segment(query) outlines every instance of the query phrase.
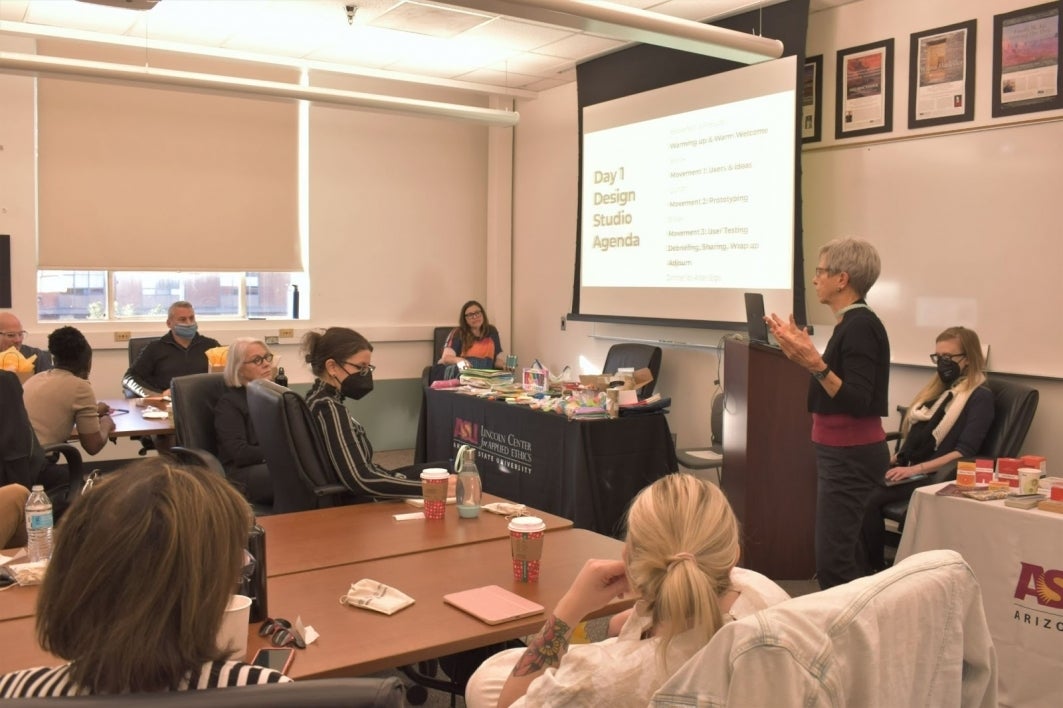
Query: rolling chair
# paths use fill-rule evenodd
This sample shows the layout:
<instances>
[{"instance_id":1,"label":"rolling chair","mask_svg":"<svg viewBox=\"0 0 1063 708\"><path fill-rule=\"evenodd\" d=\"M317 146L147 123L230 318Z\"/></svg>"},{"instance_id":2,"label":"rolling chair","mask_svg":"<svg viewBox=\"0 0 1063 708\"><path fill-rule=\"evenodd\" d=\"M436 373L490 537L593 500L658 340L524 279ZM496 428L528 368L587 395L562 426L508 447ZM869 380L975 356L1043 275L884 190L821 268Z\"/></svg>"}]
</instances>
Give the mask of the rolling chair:
<instances>
[{"instance_id":1,"label":"rolling chair","mask_svg":"<svg viewBox=\"0 0 1063 708\"><path fill-rule=\"evenodd\" d=\"M132 338L128 340L128 365L131 367L146 347L151 343L161 338L157 336L143 337ZM138 398L139 394L123 386L123 391L125 398Z\"/></svg>"},{"instance_id":2,"label":"rolling chair","mask_svg":"<svg viewBox=\"0 0 1063 708\"><path fill-rule=\"evenodd\" d=\"M14 373L0 370L0 485L17 483L29 488L40 480L40 473L49 466L58 464L61 458L66 464L65 474L47 487L46 491L53 503L56 520L80 493L84 482L84 466L80 450L67 442L44 446L39 444L25 408L21 383Z\"/></svg>"},{"instance_id":3,"label":"rolling chair","mask_svg":"<svg viewBox=\"0 0 1063 708\"><path fill-rule=\"evenodd\" d=\"M982 458L1014 457L1018 454L1030 428L1039 400L1039 391L1026 385L997 378L988 378L986 384L994 396L994 419L976 456ZM883 518L897 522L898 529L897 533L887 532L886 537L887 545L895 546L899 543L900 535L903 529L910 499L902 499L883 506ZM928 485L955 480L957 466L954 462L934 472ZM888 438L897 440L900 445L899 436L891 433ZM903 418L906 407L897 407ZM916 488L912 485L911 493Z\"/></svg>"},{"instance_id":4,"label":"rolling chair","mask_svg":"<svg viewBox=\"0 0 1063 708\"><path fill-rule=\"evenodd\" d=\"M912 555L886 571L819 592L794 598L724 625L703 648L688 661L656 692L650 705L662 708L681 705L744 706L860 706L871 708L914 705L988 708L997 706L997 660L976 577L961 555L953 550L936 550ZM922 647L917 660L910 654L916 636Z\"/></svg>"},{"instance_id":5,"label":"rolling chair","mask_svg":"<svg viewBox=\"0 0 1063 708\"><path fill-rule=\"evenodd\" d=\"M711 444L706 448L693 448L677 450L676 454L679 464L683 467L694 470L716 470L718 481L722 483L723 457L722 436L724 404L724 392L718 392L714 395L711 405L710 423L711 435Z\"/></svg>"},{"instance_id":6,"label":"rolling chair","mask_svg":"<svg viewBox=\"0 0 1063 708\"><path fill-rule=\"evenodd\" d=\"M283 684L272 684L200 690L104 695L6 699L3 704L12 708L28 708L54 706L58 708L102 708L106 706L133 708L182 708L194 706L210 706L214 708L289 708L294 705L303 708L401 708L405 705L403 685L396 677L382 678L342 678L307 680Z\"/></svg>"},{"instance_id":7,"label":"rolling chair","mask_svg":"<svg viewBox=\"0 0 1063 708\"><path fill-rule=\"evenodd\" d=\"M447 365L437 364L442 356L444 346L450 333L455 328L451 327L435 327L433 330L433 356L430 364L423 369L422 376L422 385L427 386L436 380L442 378L443 372Z\"/></svg>"},{"instance_id":8,"label":"rolling chair","mask_svg":"<svg viewBox=\"0 0 1063 708\"><path fill-rule=\"evenodd\" d=\"M308 510L336 505L347 491L346 487L338 482L325 455L308 408L303 398L293 391L265 379L253 381L247 386L249 412L271 474L274 490L273 513L281 513Z\"/></svg>"},{"instance_id":9,"label":"rolling chair","mask_svg":"<svg viewBox=\"0 0 1063 708\"><path fill-rule=\"evenodd\" d=\"M662 356L662 348L646 344L634 343L619 343L611 346L608 352L603 368L603 374L611 374L616 372L618 368L631 367L635 369L648 368L655 379L637 391L640 398L646 398L652 394L659 376Z\"/></svg>"}]
</instances>

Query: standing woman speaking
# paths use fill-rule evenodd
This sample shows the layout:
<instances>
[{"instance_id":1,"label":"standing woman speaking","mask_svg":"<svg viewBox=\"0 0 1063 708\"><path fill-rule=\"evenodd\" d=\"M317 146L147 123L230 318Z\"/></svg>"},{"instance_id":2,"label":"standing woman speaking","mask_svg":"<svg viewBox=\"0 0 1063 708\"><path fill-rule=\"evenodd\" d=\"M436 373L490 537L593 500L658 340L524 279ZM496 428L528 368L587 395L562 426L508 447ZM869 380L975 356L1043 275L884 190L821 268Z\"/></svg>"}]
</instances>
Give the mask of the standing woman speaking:
<instances>
[{"instance_id":1,"label":"standing woman speaking","mask_svg":"<svg viewBox=\"0 0 1063 708\"><path fill-rule=\"evenodd\" d=\"M865 301L866 294L878 278L881 268L879 254L869 242L855 239L836 239L822 246L812 282L820 302L829 306L838 322L821 356L805 329L797 326L791 314L787 323L774 313L765 319L786 356L812 374L807 401L812 417L812 437L817 459L817 499L815 541L816 568L820 586L824 589L861 577L866 567L860 537L864 509L889 463L890 457L881 420L887 414L890 348L884 326Z\"/></svg>"}]
</instances>

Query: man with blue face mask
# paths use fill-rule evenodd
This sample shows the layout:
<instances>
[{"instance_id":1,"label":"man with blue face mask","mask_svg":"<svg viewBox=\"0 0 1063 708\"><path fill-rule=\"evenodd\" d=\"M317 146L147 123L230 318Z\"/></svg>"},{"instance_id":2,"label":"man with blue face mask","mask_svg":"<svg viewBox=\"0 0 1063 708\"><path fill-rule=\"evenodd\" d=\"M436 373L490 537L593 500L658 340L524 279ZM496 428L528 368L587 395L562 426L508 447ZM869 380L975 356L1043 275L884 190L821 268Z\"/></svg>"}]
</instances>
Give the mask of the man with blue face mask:
<instances>
[{"instance_id":1,"label":"man with blue face mask","mask_svg":"<svg viewBox=\"0 0 1063 708\"><path fill-rule=\"evenodd\" d=\"M170 306L166 323L170 331L159 339L147 345L125 374L122 382L123 386L141 396L169 395L170 382L174 377L207 372L209 368L206 351L220 345L216 340L199 334L193 305L186 301L177 301Z\"/></svg>"}]
</instances>

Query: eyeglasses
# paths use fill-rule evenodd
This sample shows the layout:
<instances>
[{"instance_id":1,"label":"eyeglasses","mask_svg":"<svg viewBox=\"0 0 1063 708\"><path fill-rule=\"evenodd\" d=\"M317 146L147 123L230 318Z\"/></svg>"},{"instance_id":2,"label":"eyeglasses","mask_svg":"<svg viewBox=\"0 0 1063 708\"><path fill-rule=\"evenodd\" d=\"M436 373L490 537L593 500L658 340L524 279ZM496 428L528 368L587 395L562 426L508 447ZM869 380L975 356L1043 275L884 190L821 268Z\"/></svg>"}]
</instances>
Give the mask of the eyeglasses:
<instances>
[{"instance_id":1,"label":"eyeglasses","mask_svg":"<svg viewBox=\"0 0 1063 708\"><path fill-rule=\"evenodd\" d=\"M259 635L262 637L269 637L272 644L279 647L284 647L289 645L293 645L297 648L302 649L306 649L306 644L297 634L292 628L291 622L282 618L267 618L262 624L259 629Z\"/></svg>"},{"instance_id":2,"label":"eyeglasses","mask_svg":"<svg viewBox=\"0 0 1063 708\"><path fill-rule=\"evenodd\" d=\"M483 316L483 310L479 310L477 311L471 311L465 313L465 318L470 319Z\"/></svg>"},{"instance_id":3,"label":"eyeglasses","mask_svg":"<svg viewBox=\"0 0 1063 708\"><path fill-rule=\"evenodd\" d=\"M940 354L934 353L929 355L932 362L936 364L940 361L951 362L961 358L965 358L965 353L953 354Z\"/></svg>"},{"instance_id":4,"label":"eyeglasses","mask_svg":"<svg viewBox=\"0 0 1063 708\"><path fill-rule=\"evenodd\" d=\"M246 364L250 364L256 366L260 365L264 362L272 362L275 356L271 353L264 355L259 355L249 359L244 362Z\"/></svg>"},{"instance_id":5,"label":"eyeglasses","mask_svg":"<svg viewBox=\"0 0 1063 708\"><path fill-rule=\"evenodd\" d=\"M351 375L366 376L371 375L375 370L375 365L369 364L360 364L349 362L343 362L341 365L346 372L346 366L351 366L355 368L355 372Z\"/></svg>"},{"instance_id":6,"label":"eyeglasses","mask_svg":"<svg viewBox=\"0 0 1063 708\"><path fill-rule=\"evenodd\" d=\"M834 274L833 269L817 267L814 269L816 277L821 277L830 274Z\"/></svg>"},{"instance_id":7,"label":"eyeglasses","mask_svg":"<svg viewBox=\"0 0 1063 708\"><path fill-rule=\"evenodd\" d=\"M3 336L11 339L15 339L20 337L24 337L28 332L24 330L19 331L14 331L0 332L0 336Z\"/></svg>"}]
</instances>

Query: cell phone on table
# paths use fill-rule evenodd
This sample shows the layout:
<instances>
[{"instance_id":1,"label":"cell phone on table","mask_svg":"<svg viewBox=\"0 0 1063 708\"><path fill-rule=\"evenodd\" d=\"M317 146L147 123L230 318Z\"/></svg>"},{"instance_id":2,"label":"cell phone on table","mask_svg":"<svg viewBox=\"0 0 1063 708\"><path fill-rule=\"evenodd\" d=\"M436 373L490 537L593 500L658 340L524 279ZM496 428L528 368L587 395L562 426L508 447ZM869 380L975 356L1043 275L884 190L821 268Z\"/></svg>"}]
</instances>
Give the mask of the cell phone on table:
<instances>
[{"instance_id":1,"label":"cell phone on table","mask_svg":"<svg viewBox=\"0 0 1063 708\"><path fill-rule=\"evenodd\" d=\"M253 660L253 664L278 671L282 673L287 674L295 652L294 648L260 648L256 653Z\"/></svg>"}]
</instances>

